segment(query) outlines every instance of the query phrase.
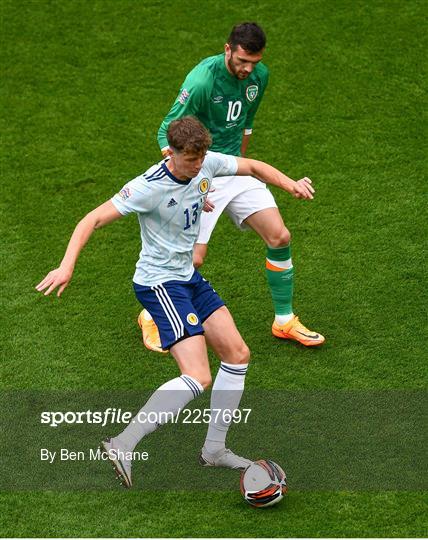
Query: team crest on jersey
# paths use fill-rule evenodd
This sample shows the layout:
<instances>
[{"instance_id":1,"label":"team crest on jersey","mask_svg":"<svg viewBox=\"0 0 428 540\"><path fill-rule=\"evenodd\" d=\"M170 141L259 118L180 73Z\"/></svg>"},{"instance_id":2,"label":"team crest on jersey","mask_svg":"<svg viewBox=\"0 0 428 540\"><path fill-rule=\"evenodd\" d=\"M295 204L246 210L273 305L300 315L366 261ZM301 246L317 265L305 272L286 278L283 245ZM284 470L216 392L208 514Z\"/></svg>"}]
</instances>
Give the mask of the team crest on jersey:
<instances>
[{"instance_id":1,"label":"team crest on jersey","mask_svg":"<svg viewBox=\"0 0 428 540\"><path fill-rule=\"evenodd\" d=\"M256 85L251 85L247 87L246 92L246 96L248 100L248 101L253 102L256 98L258 94L258 86Z\"/></svg>"},{"instance_id":2,"label":"team crest on jersey","mask_svg":"<svg viewBox=\"0 0 428 540\"><path fill-rule=\"evenodd\" d=\"M209 182L208 178L203 178L199 183L198 187L198 191L203 195L204 195L208 192L209 188Z\"/></svg>"},{"instance_id":3,"label":"team crest on jersey","mask_svg":"<svg viewBox=\"0 0 428 540\"><path fill-rule=\"evenodd\" d=\"M120 189L119 195L123 201L127 200L131 195L131 192L129 188L127 187L126 187L121 190Z\"/></svg>"},{"instance_id":4,"label":"team crest on jersey","mask_svg":"<svg viewBox=\"0 0 428 540\"><path fill-rule=\"evenodd\" d=\"M198 324L199 320L196 314L192 313L189 313L187 316L187 322L193 326L195 326Z\"/></svg>"},{"instance_id":5,"label":"team crest on jersey","mask_svg":"<svg viewBox=\"0 0 428 540\"><path fill-rule=\"evenodd\" d=\"M188 99L190 94L189 93L186 89L183 89L178 99L183 106Z\"/></svg>"}]
</instances>

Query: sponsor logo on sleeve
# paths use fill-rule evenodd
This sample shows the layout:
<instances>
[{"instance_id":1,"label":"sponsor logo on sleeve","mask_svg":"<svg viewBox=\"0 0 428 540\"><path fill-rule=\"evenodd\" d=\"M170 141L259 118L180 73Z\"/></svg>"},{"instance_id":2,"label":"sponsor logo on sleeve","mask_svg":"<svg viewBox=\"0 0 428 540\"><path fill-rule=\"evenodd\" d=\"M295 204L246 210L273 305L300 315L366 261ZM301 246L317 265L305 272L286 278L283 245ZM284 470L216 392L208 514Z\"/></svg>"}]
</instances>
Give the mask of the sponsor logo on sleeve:
<instances>
[{"instance_id":1,"label":"sponsor logo on sleeve","mask_svg":"<svg viewBox=\"0 0 428 540\"><path fill-rule=\"evenodd\" d=\"M256 98L258 94L258 86L256 85L251 85L247 87L246 92L246 96L248 100L248 101L253 102Z\"/></svg>"},{"instance_id":2,"label":"sponsor logo on sleeve","mask_svg":"<svg viewBox=\"0 0 428 540\"><path fill-rule=\"evenodd\" d=\"M124 187L121 191L120 189L119 195L122 200L125 201L131 196L131 192L129 188L128 187Z\"/></svg>"},{"instance_id":3,"label":"sponsor logo on sleeve","mask_svg":"<svg viewBox=\"0 0 428 540\"><path fill-rule=\"evenodd\" d=\"M184 105L188 99L190 94L189 93L186 89L183 89L178 99L181 104Z\"/></svg>"}]
</instances>

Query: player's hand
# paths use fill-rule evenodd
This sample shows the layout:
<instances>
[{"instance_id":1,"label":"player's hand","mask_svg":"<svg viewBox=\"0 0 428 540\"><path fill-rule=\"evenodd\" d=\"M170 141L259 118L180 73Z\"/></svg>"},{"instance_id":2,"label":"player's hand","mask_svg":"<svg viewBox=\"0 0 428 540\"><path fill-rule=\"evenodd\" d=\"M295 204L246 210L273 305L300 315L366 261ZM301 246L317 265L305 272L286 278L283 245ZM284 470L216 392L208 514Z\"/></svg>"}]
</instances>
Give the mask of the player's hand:
<instances>
[{"instance_id":1,"label":"player's hand","mask_svg":"<svg viewBox=\"0 0 428 540\"><path fill-rule=\"evenodd\" d=\"M293 196L299 199L314 199L313 194L316 192L312 185L312 181L309 178L305 177L295 182Z\"/></svg>"},{"instance_id":2,"label":"player's hand","mask_svg":"<svg viewBox=\"0 0 428 540\"><path fill-rule=\"evenodd\" d=\"M215 208L215 206L213 202L208 198L206 198L204 203L203 210L205 212L212 212Z\"/></svg>"},{"instance_id":3,"label":"player's hand","mask_svg":"<svg viewBox=\"0 0 428 540\"><path fill-rule=\"evenodd\" d=\"M215 204L207 197L205 200L203 208L203 211L208 212L212 212L215 208ZM211 186L208 193L214 192L215 190L215 188Z\"/></svg>"},{"instance_id":4,"label":"player's hand","mask_svg":"<svg viewBox=\"0 0 428 540\"><path fill-rule=\"evenodd\" d=\"M48 295L58 287L57 296L59 297L70 282L72 275L72 271L61 267L58 268L48 273L44 279L35 287L37 291L41 292L47 289L44 293L45 297Z\"/></svg>"}]
</instances>

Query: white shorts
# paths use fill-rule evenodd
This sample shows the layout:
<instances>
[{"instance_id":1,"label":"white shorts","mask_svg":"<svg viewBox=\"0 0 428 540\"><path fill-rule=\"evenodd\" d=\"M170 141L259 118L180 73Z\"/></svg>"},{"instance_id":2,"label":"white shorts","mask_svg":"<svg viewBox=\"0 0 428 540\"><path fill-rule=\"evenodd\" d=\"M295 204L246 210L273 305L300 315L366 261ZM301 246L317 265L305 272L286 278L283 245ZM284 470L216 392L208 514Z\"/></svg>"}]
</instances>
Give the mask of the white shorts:
<instances>
[{"instance_id":1,"label":"white shorts","mask_svg":"<svg viewBox=\"0 0 428 540\"><path fill-rule=\"evenodd\" d=\"M209 193L207 198L215 204L214 212L202 212L200 230L197 243L207 244L219 218L223 211L227 213L237 227L243 230L249 227L242 222L256 212L269 208L277 208L274 198L264 183L250 176L228 176L214 178L212 182L212 187L216 190Z\"/></svg>"}]
</instances>

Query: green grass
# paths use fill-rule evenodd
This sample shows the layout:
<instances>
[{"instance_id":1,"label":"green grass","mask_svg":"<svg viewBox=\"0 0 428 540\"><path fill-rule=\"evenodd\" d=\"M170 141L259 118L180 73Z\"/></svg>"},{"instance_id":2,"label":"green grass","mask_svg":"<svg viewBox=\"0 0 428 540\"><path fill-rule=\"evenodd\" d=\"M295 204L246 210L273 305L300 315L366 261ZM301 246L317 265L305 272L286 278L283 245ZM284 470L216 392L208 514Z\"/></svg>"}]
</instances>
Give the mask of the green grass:
<instances>
[{"instance_id":1,"label":"green grass","mask_svg":"<svg viewBox=\"0 0 428 540\"><path fill-rule=\"evenodd\" d=\"M160 158L155 134L186 73L200 59L220 51L233 23L256 19L268 33L265 61L271 72L270 85L257 117L249 154L284 169L291 177L311 176L317 190L314 202L295 201L277 190L274 194L293 237L293 256L296 273L295 310L307 324L326 335L328 341L321 350L310 350L269 337L272 309L264 275L264 247L254 233L241 234L223 217L213 236L204 272L227 302L253 355L246 388L294 389L422 389L426 387L425 330L427 297L423 253L426 225L424 190L426 131L424 1L264 1L247 5L189 0L169 4L155 1L1 1L2 99L4 113L1 120L3 360L0 369L2 389L127 389L154 388L178 372L172 361L149 354L140 345L135 319L139 309L130 284L140 242L134 216L97 233L81 256L72 283L60 300L37 295L33 286L60 261L73 226L88 211L110 197L126 182ZM14 536L423 536L428 526L423 519L423 492L291 492L282 505L263 513L244 506L238 493L100 493L2 492L1 535Z\"/></svg>"},{"instance_id":2,"label":"green grass","mask_svg":"<svg viewBox=\"0 0 428 540\"><path fill-rule=\"evenodd\" d=\"M260 510L244 505L236 493L162 493L156 496L151 493L131 492L86 494L60 493L13 494L0 497L1 506L6 510L0 520L7 518L6 526L2 528L2 535L24 537L42 535L55 538L60 535L88 537L217 537L344 537L364 537L370 534L375 537L407 537L421 536L426 528L425 517L427 507L418 493L298 493L291 494L282 505L266 510Z\"/></svg>"}]
</instances>

